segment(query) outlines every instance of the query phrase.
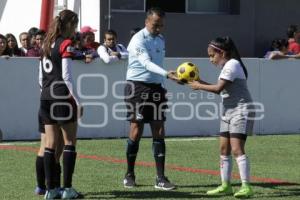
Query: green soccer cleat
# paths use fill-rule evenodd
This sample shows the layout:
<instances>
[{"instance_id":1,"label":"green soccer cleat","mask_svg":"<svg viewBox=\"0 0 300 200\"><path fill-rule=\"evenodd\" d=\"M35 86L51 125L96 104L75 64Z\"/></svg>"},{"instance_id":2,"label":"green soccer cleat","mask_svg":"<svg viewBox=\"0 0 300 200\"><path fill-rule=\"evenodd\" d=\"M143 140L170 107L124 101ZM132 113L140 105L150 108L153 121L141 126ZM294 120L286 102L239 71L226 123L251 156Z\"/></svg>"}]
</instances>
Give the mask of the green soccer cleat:
<instances>
[{"instance_id":1,"label":"green soccer cleat","mask_svg":"<svg viewBox=\"0 0 300 200\"><path fill-rule=\"evenodd\" d=\"M243 184L240 190L235 193L234 196L236 198L248 198L252 196L253 196L254 193L250 185L248 184Z\"/></svg>"},{"instance_id":2,"label":"green soccer cleat","mask_svg":"<svg viewBox=\"0 0 300 200\"><path fill-rule=\"evenodd\" d=\"M207 191L207 195L217 195L221 194L228 195L232 195L233 193L233 191L230 183L221 183L223 184L215 189Z\"/></svg>"}]
</instances>

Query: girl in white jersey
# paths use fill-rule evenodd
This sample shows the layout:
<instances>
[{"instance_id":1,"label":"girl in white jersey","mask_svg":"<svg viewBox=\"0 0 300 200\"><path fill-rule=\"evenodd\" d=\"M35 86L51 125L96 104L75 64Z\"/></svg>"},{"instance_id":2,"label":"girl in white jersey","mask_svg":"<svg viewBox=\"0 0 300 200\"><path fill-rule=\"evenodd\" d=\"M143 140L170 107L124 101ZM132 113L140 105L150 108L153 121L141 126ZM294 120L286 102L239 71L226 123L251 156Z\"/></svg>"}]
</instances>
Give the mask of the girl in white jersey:
<instances>
[{"instance_id":1,"label":"girl in white jersey","mask_svg":"<svg viewBox=\"0 0 300 200\"><path fill-rule=\"evenodd\" d=\"M251 96L248 90L246 81L248 76L247 71L231 38L227 37L223 38L217 38L209 43L208 48L208 54L211 62L220 68L221 72L217 84L211 84L201 80L190 82L189 85L193 90L203 90L221 95L223 104L223 111L221 119L220 134L220 172L222 181L222 185L214 189L207 192L208 195L229 194L234 194L230 183L231 179L232 164L231 153L235 158L239 169L242 186L239 191L235 192L234 196L238 198L246 198L252 196L253 192L249 184L250 172L249 161L245 153L245 145L247 134L251 134L253 127L253 119L255 115L253 106Z\"/></svg>"}]
</instances>

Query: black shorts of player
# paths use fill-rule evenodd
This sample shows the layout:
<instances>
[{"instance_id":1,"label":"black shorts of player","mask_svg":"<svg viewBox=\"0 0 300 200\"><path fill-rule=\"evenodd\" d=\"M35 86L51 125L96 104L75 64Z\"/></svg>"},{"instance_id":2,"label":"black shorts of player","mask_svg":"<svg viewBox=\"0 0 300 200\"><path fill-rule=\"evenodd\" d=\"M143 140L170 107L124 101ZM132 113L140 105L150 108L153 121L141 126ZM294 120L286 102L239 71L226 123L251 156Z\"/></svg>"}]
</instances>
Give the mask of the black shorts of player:
<instances>
[{"instance_id":1,"label":"black shorts of player","mask_svg":"<svg viewBox=\"0 0 300 200\"><path fill-rule=\"evenodd\" d=\"M41 117L42 121L45 125L52 124L56 124L60 125L69 123L77 121L77 107L76 103L73 99L70 99L66 100L41 100L40 105L40 109L39 114Z\"/></svg>"},{"instance_id":2,"label":"black shorts of player","mask_svg":"<svg viewBox=\"0 0 300 200\"><path fill-rule=\"evenodd\" d=\"M127 106L127 120L133 122L137 122L148 123L152 121L165 121L166 119L165 115L165 111L168 107L167 105L166 90L159 84L150 83L146 83L138 81L128 81L124 89L126 108Z\"/></svg>"},{"instance_id":3,"label":"black shorts of player","mask_svg":"<svg viewBox=\"0 0 300 200\"><path fill-rule=\"evenodd\" d=\"M42 120L42 118L40 114L40 110L38 116L38 128L40 133L44 134L45 132L45 126Z\"/></svg>"},{"instance_id":4,"label":"black shorts of player","mask_svg":"<svg viewBox=\"0 0 300 200\"><path fill-rule=\"evenodd\" d=\"M220 136L223 137L230 139L231 138L235 138L246 141L247 137L247 136L246 134L236 133L222 132L221 131Z\"/></svg>"}]
</instances>

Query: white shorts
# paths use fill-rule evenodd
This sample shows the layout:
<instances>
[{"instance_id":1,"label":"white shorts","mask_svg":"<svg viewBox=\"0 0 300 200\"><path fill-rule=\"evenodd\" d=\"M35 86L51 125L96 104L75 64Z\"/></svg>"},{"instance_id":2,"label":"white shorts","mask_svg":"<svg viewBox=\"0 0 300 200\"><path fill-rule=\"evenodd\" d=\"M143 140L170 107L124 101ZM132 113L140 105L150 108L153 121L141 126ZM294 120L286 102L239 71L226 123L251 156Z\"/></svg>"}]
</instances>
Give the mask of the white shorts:
<instances>
[{"instance_id":1,"label":"white shorts","mask_svg":"<svg viewBox=\"0 0 300 200\"><path fill-rule=\"evenodd\" d=\"M237 105L239 106L228 108L229 107L224 107L221 119L220 128L220 133L224 133L227 132L235 134L242 134L251 135L253 131L253 129L255 113L254 109L255 109L253 105L245 104L246 103L242 104Z\"/></svg>"}]
</instances>

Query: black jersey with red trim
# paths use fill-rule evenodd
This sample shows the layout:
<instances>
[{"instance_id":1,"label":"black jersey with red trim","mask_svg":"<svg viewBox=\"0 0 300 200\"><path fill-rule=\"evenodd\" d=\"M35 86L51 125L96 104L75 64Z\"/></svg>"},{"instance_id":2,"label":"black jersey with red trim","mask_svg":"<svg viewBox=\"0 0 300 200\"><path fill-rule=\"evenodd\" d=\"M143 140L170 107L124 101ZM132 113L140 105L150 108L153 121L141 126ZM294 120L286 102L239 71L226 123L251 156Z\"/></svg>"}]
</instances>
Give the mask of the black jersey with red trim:
<instances>
[{"instance_id":1,"label":"black jersey with red trim","mask_svg":"<svg viewBox=\"0 0 300 200\"><path fill-rule=\"evenodd\" d=\"M40 64L42 72L40 74L42 77L42 85L41 100L67 99L70 98L70 92L65 81L63 77L63 68L68 66L63 66L63 58L69 59L67 58L72 58L73 52L72 41L69 39L65 39L62 37L58 37L55 42L54 45L51 49L51 55L49 58L43 57Z\"/></svg>"}]
</instances>

